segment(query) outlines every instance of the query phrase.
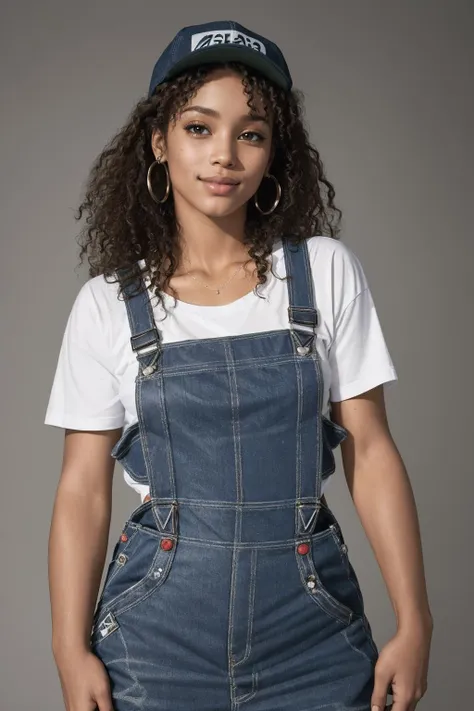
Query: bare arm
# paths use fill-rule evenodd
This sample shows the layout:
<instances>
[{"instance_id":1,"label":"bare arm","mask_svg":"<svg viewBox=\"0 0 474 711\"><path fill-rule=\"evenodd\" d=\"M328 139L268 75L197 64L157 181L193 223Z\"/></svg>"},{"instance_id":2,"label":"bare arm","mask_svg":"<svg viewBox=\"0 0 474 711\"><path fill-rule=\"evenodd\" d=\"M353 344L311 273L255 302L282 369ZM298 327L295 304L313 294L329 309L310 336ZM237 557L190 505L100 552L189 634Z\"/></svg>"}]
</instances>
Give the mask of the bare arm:
<instances>
[{"instance_id":1,"label":"bare arm","mask_svg":"<svg viewBox=\"0 0 474 711\"><path fill-rule=\"evenodd\" d=\"M121 429L98 431L87 431L66 430L65 435L62 469L54 505L49 542L49 579L52 619L52 650L56 659L75 651L88 650L91 625L106 554L111 514L112 486L114 460L110 455L110 451L121 435Z\"/></svg>"},{"instance_id":2,"label":"bare arm","mask_svg":"<svg viewBox=\"0 0 474 711\"><path fill-rule=\"evenodd\" d=\"M387 586L398 624L411 624L414 618L430 618L425 580L418 518L412 489L404 464L390 433L385 410L383 385L364 394L341 402L332 403L331 418L349 431L349 437L340 445L346 481L364 529L369 539Z\"/></svg>"},{"instance_id":3,"label":"bare arm","mask_svg":"<svg viewBox=\"0 0 474 711\"><path fill-rule=\"evenodd\" d=\"M428 600L417 511L412 489L404 464L390 433L385 410L383 386L379 386L361 395L341 402L332 403L331 418L349 431L349 437L340 445L345 475L350 493L383 575L397 620L398 633L379 657L373 701L383 709L386 689L392 682L397 709L403 711L414 708L411 704L426 692L428 659L433 623Z\"/></svg>"}]
</instances>

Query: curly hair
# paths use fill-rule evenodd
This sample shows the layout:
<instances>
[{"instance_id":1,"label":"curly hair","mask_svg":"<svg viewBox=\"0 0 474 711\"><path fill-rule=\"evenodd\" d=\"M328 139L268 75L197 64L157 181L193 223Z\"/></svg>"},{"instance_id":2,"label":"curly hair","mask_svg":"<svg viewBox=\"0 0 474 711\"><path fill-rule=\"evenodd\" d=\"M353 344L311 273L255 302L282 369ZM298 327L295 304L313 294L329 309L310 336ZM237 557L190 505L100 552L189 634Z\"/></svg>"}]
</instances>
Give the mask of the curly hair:
<instances>
[{"instance_id":1,"label":"curly hair","mask_svg":"<svg viewBox=\"0 0 474 711\"><path fill-rule=\"evenodd\" d=\"M319 152L311 144L304 124L303 94L300 90L285 91L257 72L238 62L199 65L158 86L152 96L141 99L132 111L126 123L108 143L93 164L87 182L84 198L74 218L79 221L86 212L86 221L78 237L80 265L87 254L90 278L102 274L107 281L117 282L115 271L124 267L140 291L143 283L138 275L149 278L149 286L166 311L161 291L170 288L169 283L179 263L178 225L175 215L172 190L166 203L156 204L147 190L147 170L155 158L151 145L152 134L157 129L165 136L169 124L206 81L210 72L224 66L240 74L248 106L254 111L254 96L261 96L267 117L270 106L273 117L273 160L270 171L280 183L283 192L278 206L270 215L261 215L251 199L247 204L244 243L248 249L249 258L255 261L258 279L256 287L266 282L269 258L275 240L284 235L294 242L299 242L314 234L325 234L337 240L342 213L334 204L335 189L326 177ZM259 193L259 204L272 204L273 196L266 200L263 181ZM140 269L138 260L145 260L145 267ZM118 290L121 296L127 279Z\"/></svg>"}]
</instances>

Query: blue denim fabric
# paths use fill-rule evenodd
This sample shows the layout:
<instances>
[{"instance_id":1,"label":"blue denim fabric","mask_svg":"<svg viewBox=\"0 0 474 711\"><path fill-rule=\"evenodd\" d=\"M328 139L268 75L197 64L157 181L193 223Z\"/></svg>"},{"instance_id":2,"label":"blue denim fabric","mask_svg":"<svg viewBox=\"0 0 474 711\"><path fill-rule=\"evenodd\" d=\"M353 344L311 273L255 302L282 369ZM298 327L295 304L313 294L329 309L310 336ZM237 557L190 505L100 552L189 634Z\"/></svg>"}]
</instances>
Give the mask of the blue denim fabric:
<instances>
[{"instance_id":1,"label":"blue denim fabric","mask_svg":"<svg viewBox=\"0 0 474 711\"><path fill-rule=\"evenodd\" d=\"M350 561L340 525L321 496L321 481L335 470L333 450L347 437L347 430L321 415L323 388L321 365L314 343L317 315L306 243L295 245L283 240L287 271L293 278L288 281L290 327L286 330L161 344L146 291L126 300L132 343L140 365L135 385L138 422L125 431L111 453L137 481L149 483L151 499L132 511L115 546L94 616L90 647L104 663L110 676L115 711L234 711L244 706L251 711L369 711L378 651L371 634L357 577Z\"/></svg>"}]
</instances>

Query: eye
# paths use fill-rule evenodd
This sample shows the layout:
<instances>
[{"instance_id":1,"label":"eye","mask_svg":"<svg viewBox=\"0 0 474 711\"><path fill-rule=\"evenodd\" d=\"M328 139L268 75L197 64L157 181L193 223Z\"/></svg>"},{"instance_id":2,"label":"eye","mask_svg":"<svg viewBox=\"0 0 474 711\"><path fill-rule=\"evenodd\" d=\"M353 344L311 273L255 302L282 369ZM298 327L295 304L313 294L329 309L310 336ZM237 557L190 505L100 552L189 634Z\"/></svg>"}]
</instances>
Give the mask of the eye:
<instances>
[{"instance_id":1,"label":"eye","mask_svg":"<svg viewBox=\"0 0 474 711\"><path fill-rule=\"evenodd\" d=\"M197 136L202 135L201 131L195 132L190 129L192 129L207 130L205 126L201 125L202 124L192 123L194 124L189 124L185 127L185 131L186 131L192 135Z\"/></svg>"},{"instance_id":2,"label":"eye","mask_svg":"<svg viewBox=\"0 0 474 711\"><path fill-rule=\"evenodd\" d=\"M197 123L192 123L185 126L184 130L194 136L202 136L204 135L203 131L208 131L207 127L201 124ZM257 132L251 131L247 131L240 135L244 137L244 140L248 140L251 142L257 143L261 142L265 140L265 136L264 136Z\"/></svg>"},{"instance_id":3,"label":"eye","mask_svg":"<svg viewBox=\"0 0 474 711\"><path fill-rule=\"evenodd\" d=\"M265 138L264 136L256 132L249 131L242 134L240 135L245 136L252 136L256 137L256 140L252 140L249 142L260 142L266 139Z\"/></svg>"}]
</instances>

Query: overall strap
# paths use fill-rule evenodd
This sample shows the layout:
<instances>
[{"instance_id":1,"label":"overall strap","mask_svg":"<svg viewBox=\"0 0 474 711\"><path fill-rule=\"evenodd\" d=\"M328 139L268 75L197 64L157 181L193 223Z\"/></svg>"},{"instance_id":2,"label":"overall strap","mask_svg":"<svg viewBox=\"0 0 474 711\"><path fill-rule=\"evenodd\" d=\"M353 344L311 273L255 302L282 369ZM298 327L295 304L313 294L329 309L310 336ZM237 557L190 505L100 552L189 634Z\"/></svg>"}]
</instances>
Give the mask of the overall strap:
<instances>
[{"instance_id":1,"label":"overall strap","mask_svg":"<svg viewBox=\"0 0 474 711\"><path fill-rule=\"evenodd\" d=\"M306 238L297 244L289 242L288 238L284 237L282 241L286 268L286 274L290 277L287 281L288 297L289 304L288 313L291 331L295 339L297 352L301 355L306 355L311 352L315 334L315 330L319 323L318 312L315 298L310 261ZM303 328L294 328L295 324Z\"/></svg>"},{"instance_id":2,"label":"overall strap","mask_svg":"<svg viewBox=\"0 0 474 711\"><path fill-rule=\"evenodd\" d=\"M125 301L131 335L130 341L132 349L136 355L143 375L150 375L156 368L156 363L161 353L161 343L159 333L156 327L152 308L148 291L145 286L142 275L137 275L136 279L123 287L124 292L127 297ZM130 272L128 266L116 270L117 277L123 285ZM140 281L145 288L139 293L133 294Z\"/></svg>"}]
</instances>

